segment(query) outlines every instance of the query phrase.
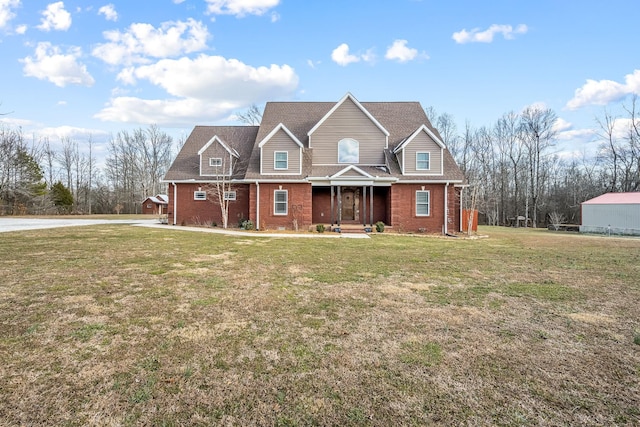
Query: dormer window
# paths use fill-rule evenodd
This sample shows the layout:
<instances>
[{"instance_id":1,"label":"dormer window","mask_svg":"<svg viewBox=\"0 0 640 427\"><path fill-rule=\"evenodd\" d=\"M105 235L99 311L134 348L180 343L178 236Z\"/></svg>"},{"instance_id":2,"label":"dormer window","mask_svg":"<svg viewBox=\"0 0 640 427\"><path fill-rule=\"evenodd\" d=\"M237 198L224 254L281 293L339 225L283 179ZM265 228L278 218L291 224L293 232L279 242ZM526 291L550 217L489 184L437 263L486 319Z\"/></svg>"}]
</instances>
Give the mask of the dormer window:
<instances>
[{"instance_id":1,"label":"dormer window","mask_svg":"<svg viewBox=\"0 0 640 427\"><path fill-rule=\"evenodd\" d=\"M277 170L287 170L288 168L288 152L286 151L278 151L274 152L274 169Z\"/></svg>"},{"instance_id":2,"label":"dormer window","mask_svg":"<svg viewBox=\"0 0 640 427\"><path fill-rule=\"evenodd\" d=\"M359 163L359 141L349 138L345 138L338 142L338 163Z\"/></svg>"},{"instance_id":3,"label":"dormer window","mask_svg":"<svg viewBox=\"0 0 640 427\"><path fill-rule=\"evenodd\" d=\"M222 158L209 158L209 166L213 167L217 167L222 166Z\"/></svg>"},{"instance_id":4,"label":"dormer window","mask_svg":"<svg viewBox=\"0 0 640 427\"><path fill-rule=\"evenodd\" d=\"M416 170L430 170L430 153L428 152L417 152L416 155Z\"/></svg>"}]
</instances>

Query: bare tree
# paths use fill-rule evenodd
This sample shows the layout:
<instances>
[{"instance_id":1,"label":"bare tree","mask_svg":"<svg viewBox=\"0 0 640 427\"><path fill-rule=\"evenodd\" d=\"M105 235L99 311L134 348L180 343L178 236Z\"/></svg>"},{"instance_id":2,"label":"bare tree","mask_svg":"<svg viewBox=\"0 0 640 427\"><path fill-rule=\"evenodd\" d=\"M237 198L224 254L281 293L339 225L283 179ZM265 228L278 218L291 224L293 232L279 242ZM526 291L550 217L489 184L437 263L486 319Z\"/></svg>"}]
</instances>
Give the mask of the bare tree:
<instances>
[{"instance_id":1,"label":"bare tree","mask_svg":"<svg viewBox=\"0 0 640 427\"><path fill-rule=\"evenodd\" d=\"M214 181L206 186L207 193L213 195L213 203L219 207L220 211L223 228L228 228L229 220L229 210L231 202L235 200L235 196L237 190L234 179L240 167L240 156L234 147L230 146L225 143L216 141L215 145L211 147L210 155L214 162L210 165L214 170Z\"/></svg>"},{"instance_id":2,"label":"bare tree","mask_svg":"<svg viewBox=\"0 0 640 427\"><path fill-rule=\"evenodd\" d=\"M637 114L636 107L638 100L638 95L633 95L630 107L623 107L629 115L626 150L625 151L626 156L625 186L624 191L638 191L640 188L640 118Z\"/></svg>"},{"instance_id":3,"label":"bare tree","mask_svg":"<svg viewBox=\"0 0 640 427\"><path fill-rule=\"evenodd\" d=\"M152 125L138 138L136 138L142 157L144 168L142 175L147 182L146 187L148 193L143 196L149 196L161 193L162 187L161 181L167 170L172 159L172 145L173 139L165 133L160 131L156 125Z\"/></svg>"},{"instance_id":4,"label":"bare tree","mask_svg":"<svg viewBox=\"0 0 640 427\"><path fill-rule=\"evenodd\" d=\"M66 186L72 193L75 201L77 195L73 185L74 183L73 168L76 163L77 151L77 143L67 137L61 138L62 146L62 150L58 155L56 159L61 167L64 174L65 174Z\"/></svg>"},{"instance_id":5,"label":"bare tree","mask_svg":"<svg viewBox=\"0 0 640 427\"><path fill-rule=\"evenodd\" d=\"M256 104L252 104L244 113L237 113L237 117L239 121L248 125L260 125L262 118L262 112Z\"/></svg>"},{"instance_id":6,"label":"bare tree","mask_svg":"<svg viewBox=\"0 0 640 427\"><path fill-rule=\"evenodd\" d=\"M519 121L519 117L515 112L504 113L494 126L494 132L501 171L500 179L501 179L500 187L501 201L503 207L502 220L505 224L508 218L507 209L507 199L510 198L512 208L510 213L515 219L519 214L519 171L523 151Z\"/></svg>"},{"instance_id":7,"label":"bare tree","mask_svg":"<svg viewBox=\"0 0 640 427\"><path fill-rule=\"evenodd\" d=\"M598 134L599 138L603 141L601 145L600 151L602 158L608 165L610 169L610 181L608 187L608 191L617 191L618 185L619 153L620 148L616 136L615 131L616 117L612 116L607 110L605 110L602 118L596 118L596 121L600 128L600 132Z\"/></svg>"},{"instance_id":8,"label":"bare tree","mask_svg":"<svg viewBox=\"0 0 640 427\"><path fill-rule=\"evenodd\" d=\"M121 131L109 141L109 154L106 160L105 174L114 192L113 206L120 204L122 212L131 213L137 213L140 204L146 197L163 192L165 186L160 182L169 167L172 160L172 151L173 139L154 125L146 129L138 128L131 132L127 131Z\"/></svg>"},{"instance_id":9,"label":"bare tree","mask_svg":"<svg viewBox=\"0 0 640 427\"><path fill-rule=\"evenodd\" d=\"M455 159L464 163L464 159L460 159L461 151L461 139L457 131L457 127L453 115L446 113L438 114L433 106L425 107L425 113L431 123L438 131L442 137L442 141Z\"/></svg>"},{"instance_id":10,"label":"bare tree","mask_svg":"<svg viewBox=\"0 0 640 427\"><path fill-rule=\"evenodd\" d=\"M89 135L88 142L89 153L88 156L88 187L86 204L88 209L88 214L91 215L92 213L92 192L93 188L92 185L94 169L93 148L93 140L92 135Z\"/></svg>"},{"instance_id":11,"label":"bare tree","mask_svg":"<svg viewBox=\"0 0 640 427\"><path fill-rule=\"evenodd\" d=\"M537 107L527 107L523 112L521 116L521 121L523 136L528 158L528 189L527 206L530 199L532 206L532 223L533 227L537 227L537 216L541 201L540 198L544 183L542 164L543 158L548 150L555 142L556 130L553 128L558 116L550 109L541 109ZM528 220L529 213L527 208L526 216Z\"/></svg>"}]
</instances>

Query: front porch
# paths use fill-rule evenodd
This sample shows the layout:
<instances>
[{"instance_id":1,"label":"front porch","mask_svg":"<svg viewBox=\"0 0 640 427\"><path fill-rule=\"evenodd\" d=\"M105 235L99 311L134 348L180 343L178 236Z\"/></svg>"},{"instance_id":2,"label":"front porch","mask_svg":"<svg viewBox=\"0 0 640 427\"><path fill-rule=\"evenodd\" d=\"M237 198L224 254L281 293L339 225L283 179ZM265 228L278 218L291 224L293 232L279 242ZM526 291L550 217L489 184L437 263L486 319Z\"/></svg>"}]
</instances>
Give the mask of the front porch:
<instances>
[{"instance_id":1,"label":"front porch","mask_svg":"<svg viewBox=\"0 0 640 427\"><path fill-rule=\"evenodd\" d=\"M312 186L312 220L314 224L322 224L332 226L352 226L363 229L367 227L375 230L375 223L381 221L386 224L390 224L389 217L389 187L381 187L370 185L330 185L326 186Z\"/></svg>"}]
</instances>

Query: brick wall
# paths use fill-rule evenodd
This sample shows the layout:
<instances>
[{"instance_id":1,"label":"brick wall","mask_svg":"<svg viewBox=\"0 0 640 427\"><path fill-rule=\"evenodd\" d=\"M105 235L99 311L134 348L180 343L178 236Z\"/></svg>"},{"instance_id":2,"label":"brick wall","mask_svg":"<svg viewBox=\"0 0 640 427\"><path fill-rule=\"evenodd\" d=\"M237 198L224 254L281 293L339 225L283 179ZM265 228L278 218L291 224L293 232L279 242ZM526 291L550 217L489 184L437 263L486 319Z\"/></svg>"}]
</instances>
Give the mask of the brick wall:
<instances>
[{"instance_id":1,"label":"brick wall","mask_svg":"<svg viewBox=\"0 0 640 427\"><path fill-rule=\"evenodd\" d=\"M273 230L279 228L294 229L294 218L297 219L298 229L305 230L313 223L330 224L330 191L313 193L313 201L311 184L273 184L261 183L260 188L260 228ZM441 233L444 219L444 197L445 185L441 184L424 185L424 189L430 191L430 213L428 217L417 216L415 212L415 192L423 189L421 184L395 184L389 188L375 187L374 192L374 223L379 220L399 231ZM192 194L200 188L206 191L207 185L194 183L195 184L178 184L178 214L176 224L185 225L198 223L209 224L216 222L220 227L222 223L220 208L214 201L215 197L212 191L207 191L207 201L195 201ZM229 227L236 227L240 219L248 218L256 222L256 184L249 185L235 185L238 200L231 202L229 214ZM460 210L459 189L449 185L448 190L448 232L458 232L460 228ZM274 215L274 191L281 187L288 192L288 215ZM174 188L169 184L168 222L173 225ZM318 212L325 212L324 217ZM313 203L317 208L312 210Z\"/></svg>"},{"instance_id":2,"label":"brick wall","mask_svg":"<svg viewBox=\"0 0 640 427\"><path fill-rule=\"evenodd\" d=\"M142 203L142 214L157 214L158 212L158 208L156 204L149 200L148 200Z\"/></svg>"},{"instance_id":3,"label":"brick wall","mask_svg":"<svg viewBox=\"0 0 640 427\"><path fill-rule=\"evenodd\" d=\"M391 225L398 231L424 232L437 234L442 233L444 221L444 198L445 184L422 185L418 184L394 184L390 189L391 207ZM458 191L451 184L448 188L448 223L447 227L449 232L459 232L459 202ZM416 216L416 191L423 190L430 192L430 216Z\"/></svg>"},{"instance_id":4,"label":"brick wall","mask_svg":"<svg viewBox=\"0 0 640 427\"><path fill-rule=\"evenodd\" d=\"M331 212L331 196L330 187L319 187L312 190L313 194L312 198L313 216L312 220L314 224L322 224L329 225L332 219ZM334 203L334 215L333 220L336 221L337 209Z\"/></svg>"},{"instance_id":5,"label":"brick wall","mask_svg":"<svg viewBox=\"0 0 640 427\"><path fill-rule=\"evenodd\" d=\"M281 228L290 230L295 228L295 219L299 230L306 230L312 223L312 193L310 184L301 184L297 183L285 184L281 184L261 183L259 187L260 197L259 226L261 230L273 230ZM288 191L288 211L287 215L274 215L274 191L279 189ZM250 218L256 223L256 207L257 189L255 184L251 184L249 197L251 201L251 205Z\"/></svg>"},{"instance_id":6,"label":"brick wall","mask_svg":"<svg viewBox=\"0 0 640 427\"><path fill-rule=\"evenodd\" d=\"M217 202L217 197L214 189L214 185L199 183L189 184L177 183L177 212L176 225L204 224L212 224L214 221L218 226L222 226L222 215L221 210ZM233 190L236 190L236 201L230 201L229 209L228 227L237 227L240 220L249 218L249 185L242 185L234 185ZM169 187L168 220L169 224L174 224L174 189L171 183ZM199 190L207 192L207 200L194 200L194 192Z\"/></svg>"}]
</instances>

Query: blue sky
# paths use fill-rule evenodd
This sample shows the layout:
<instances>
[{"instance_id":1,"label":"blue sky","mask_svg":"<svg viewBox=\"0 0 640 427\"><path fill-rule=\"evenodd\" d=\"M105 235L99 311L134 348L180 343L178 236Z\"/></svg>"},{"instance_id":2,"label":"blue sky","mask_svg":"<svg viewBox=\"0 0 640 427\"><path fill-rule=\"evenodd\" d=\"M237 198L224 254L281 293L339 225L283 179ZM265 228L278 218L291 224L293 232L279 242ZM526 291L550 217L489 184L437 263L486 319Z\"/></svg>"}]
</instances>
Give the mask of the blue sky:
<instances>
[{"instance_id":1,"label":"blue sky","mask_svg":"<svg viewBox=\"0 0 640 427\"><path fill-rule=\"evenodd\" d=\"M0 0L0 111L5 125L20 126L29 138L49 137L54 146L64 136L82 143L91 135L99 156L110 136L117 132L155 124L176 138L186 137L194 125L237 124L234 115L254 103L261 106L268 100L337 101L350 91L359 101L417 101L454 116L461 132L466 120L474 126L491 125L503 114L537 104L553 109L558 116L558 152L595 154L597 144L595 116L601 116L605 108L618 115L632 94L640 94L640 65L635 36L637 2L632 0L540 0L536 1L334 0L146 0L78 1Z\"/></svg>"}]
</instances>

